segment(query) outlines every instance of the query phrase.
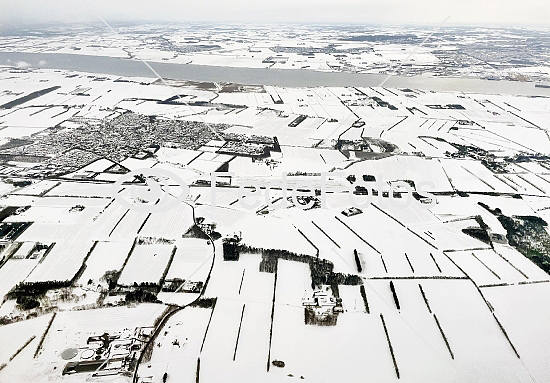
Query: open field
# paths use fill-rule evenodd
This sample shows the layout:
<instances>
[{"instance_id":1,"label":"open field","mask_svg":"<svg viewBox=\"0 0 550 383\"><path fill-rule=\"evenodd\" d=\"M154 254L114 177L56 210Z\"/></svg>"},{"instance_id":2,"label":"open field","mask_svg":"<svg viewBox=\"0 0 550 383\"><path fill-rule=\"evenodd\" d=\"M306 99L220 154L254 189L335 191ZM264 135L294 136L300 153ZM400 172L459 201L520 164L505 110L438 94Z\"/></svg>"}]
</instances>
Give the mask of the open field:
<instances>
[{"instance_id":1,"label":"open field","mask_svg":"<svg viewBox=\"0 0 550 383\"><path fill-rule=\"evenodd\" d=\"M177 278L195 281L205 281L207 273L210 268L211 264L210 260L213 254L213 247L206 239L184 238L176 242L177 249L165 279L172 279Z\"/></svg>"},{"instance_id":2,"label":"open field","mask_svg":"<svg viewBox=\"0 0 550 383\"><path fill-rule=\"evenodd\" d=\"M90 251L93 244L91 241L80 241L78 242L70 241L64 242L56 242L52 249L45 258L32 272L24 281L29 282L66 281L71 281L83 265L86 257Z\"/></svg>"},{"instance_id":3,"label":"open field","mask_svg":"<svg viewBox=\"0 0 550 383\"><path fill-rule=\"evenodd\" d=\"M98 242L86 262L86 268L77 283L90 288L97 287L101 282L105 283L105 281L100 281L107 271L120 271L129 253L132 246L132 242Z\"/></svg>"},{"instance_id":4,"label":"open field","mask_svg":"<svg viewBox=\"0 0 550 383\"><path fill-rule=\"evenodd\" d=\"M152 244L150 245L136 245L131 253L129 258L123 269L118 281L119 285L130 286L134 284L149 283L158 284L165 272L173 256L174 246L166 244Z\"/></svg>"}]
</instances>

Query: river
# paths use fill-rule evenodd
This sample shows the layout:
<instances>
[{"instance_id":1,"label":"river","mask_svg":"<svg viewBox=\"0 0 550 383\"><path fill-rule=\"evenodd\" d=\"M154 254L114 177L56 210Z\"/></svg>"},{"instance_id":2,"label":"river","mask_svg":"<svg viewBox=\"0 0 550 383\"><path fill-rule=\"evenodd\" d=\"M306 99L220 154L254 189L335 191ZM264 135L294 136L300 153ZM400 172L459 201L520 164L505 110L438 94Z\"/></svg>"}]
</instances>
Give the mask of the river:
<instances>
[{"instance_id":1,"label":"river","mask_svg":"<svg viewBox=\"0 0 550 383\"><path fill-rule=\"evenodd\" d=\"M274 69L210 66L202 65L148 62L164 78L202 82L229 82L241 84L282 86L290 87L337 86L350 86L367 87L378 86L386 79L387 75L331 72L322 72L310 70L288 69ZM55 53L38 53L0 52L0 65L8 65L8 60L15 62L23 61L34 67L69 70L99 74L133 77L156 77L145 64L137 60L113 57ZM424 90L474 92L497 94L550 96L550 88L536 88L532 82L496 81L467 78L435 77L427 75L411 76L391 76L383 86L390 88L415 88Z\"/></svg>"}]
</instances>

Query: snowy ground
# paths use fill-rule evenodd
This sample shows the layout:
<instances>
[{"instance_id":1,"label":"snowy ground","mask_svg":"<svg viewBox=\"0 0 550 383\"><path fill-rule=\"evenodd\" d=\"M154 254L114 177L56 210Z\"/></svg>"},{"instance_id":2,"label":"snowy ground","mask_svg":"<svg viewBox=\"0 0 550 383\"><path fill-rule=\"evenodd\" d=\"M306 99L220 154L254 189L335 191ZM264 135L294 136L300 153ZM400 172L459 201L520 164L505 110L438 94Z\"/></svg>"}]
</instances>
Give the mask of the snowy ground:
<instances>
[{"instance_id":1,"label":"snowy ground","mask_svg":"<svg viewBox=\"0 0 550 383\"><path fill-rule=\"evenodd\" d=\"M312 382L404 381L409 382L549 382L549 275L517 249L495 210L507 216L530 216L550 222L549 98L382 87L283 87L171 81L172 89L152 80L35 68L19 70L3 67L0 71L0 105L53 85L60 88L10 109L0 109L0 152L9 156L0 166L3 239L0 244L0 298L21 282L68 282L80 301L56 302L57 289L40 298L56 303L56 317L46 333L52 313L22 309L14 299L2 301L0 312L2 322L18 316L29 320L0 326L0 382L93 382L89 372L61 377L63 349L84 346L88 336L153 324L169 303L181 307L159 330L151 358L138 367L140 383L159 382L167 371L168 381L194 382L200 357L200 382L285 382L297 379ZM114 198L114 192L131 201L133 184L113 190L112 183L122 175L108 171L114 159L96 158L62 176L42 180L38 177L55 154L52 147L31 149L28 142L77 130L85 122L90 129L129 113L195 122L220 130L203 142L194 137L189 146L160 141L156 147L135 147L136 155L120 160L120 173L142 169L169 171L190 185L189 192L170 211L137 211ZM310 264L279 259L276 273L260 272L262 255L242 252L238 261L223 261L222 240L198 239L196 223L225 237L236 235L248 247L285 251L331 262L336 273L357 275L365 288L366 305L357 285L339 285L343 309L336 326L306 326L302 298L312 296ZM137 58L198 64L260 67L275 44L249 44L250 35L243 31L243 43L219 41L222 51L170 54L155 48L141 50ZM328 71L349 62L364 71L381 71L382 65L407 58L407 47L375 43L372 50L337 60L332 55L287 53L272 68ZM165 303L90 309L109 285L105 273L121 272L118 285L130 290L136 284L178 279L208 284L202 293L160 292L156 298ZM127 57L112 36L109 46L94 46L97 40L60 38L53 43L37 37L32 42L6 41L29 50ZM219 134L276 137L278 146L261 158L221 153L228 143ZM404 182L428 199L388 198L397 181ZM317 206L304 210L289 200L297 189L313 192ZM377 199L353 193L358 183L376 179ZM221 168L235 174L223 187L209 184L211 172ZM490 243L467 233L481 226L502 239ZM438 63L429 49L420 49L415 56L417 66ZM216 306L206 308L187 306L199 298L217 298ZM29 251L37 242L50 248L33 259ZM104 305L122 303L125 295L104 296ZM192 104L163 102L175 94ZM129 377L114 376L95 380L130 382ZM275 43L299 48L296 42L280 37ZM22 233L11 233L9 227L31 223ZM88 144L86 132L79 131L78 145ZM341 45L356 49L360 42L345 41ZM104 144L99 140L87 149L92 151ZM285 368L272 365L273 360L284 361ZM348 217L351 206L361 210ZM323 186L323 172L331 173ZM390 289L394 285L399 308ZM314 43L319 48L331 39ZM139 38L131 46L142 48ZM550 232L543 225L539 235ZM129 138L121 137L120 148Z\"/></svg>"}]
</instances>

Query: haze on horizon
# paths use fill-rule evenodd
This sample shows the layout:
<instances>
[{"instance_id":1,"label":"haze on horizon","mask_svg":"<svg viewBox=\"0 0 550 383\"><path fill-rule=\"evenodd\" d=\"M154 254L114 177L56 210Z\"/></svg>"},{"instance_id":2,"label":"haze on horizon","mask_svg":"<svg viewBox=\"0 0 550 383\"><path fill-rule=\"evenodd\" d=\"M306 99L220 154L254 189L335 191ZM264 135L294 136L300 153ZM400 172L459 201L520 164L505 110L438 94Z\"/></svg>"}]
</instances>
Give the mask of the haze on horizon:
<instances>
[{"instance_id":1,"label":"haze on horizon","mask_svg":"<svg viewBox=\"0 0 550 383\"><path fill-rule=\"evenodd\" d=\"M419 0L283 0L268 2L260 2L252 0L202 0L198 1L180 0L159 0L143 2L128 0L83 0L76 2L72 0L60 0L47 2L27 0L3 0L0 4L0 28L10 28L43 23L77 23L98 21L98 16L110 22L152 21L165 22L194 22L198 21L217 22L312 22L405 25L415 24L436 25L440 24L448 17L447 25L516 26L550 27L550 2L546 0L488 0L484 1L474 0L449 1Z\"/></svg>"}]
</instances>

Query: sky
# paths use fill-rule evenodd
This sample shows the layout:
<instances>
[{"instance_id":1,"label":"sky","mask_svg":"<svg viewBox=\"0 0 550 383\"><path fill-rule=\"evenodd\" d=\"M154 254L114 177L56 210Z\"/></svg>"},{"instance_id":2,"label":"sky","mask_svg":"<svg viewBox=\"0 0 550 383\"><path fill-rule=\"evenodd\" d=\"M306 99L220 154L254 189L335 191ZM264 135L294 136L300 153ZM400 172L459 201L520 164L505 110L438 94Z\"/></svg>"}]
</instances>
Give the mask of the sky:
<instances>
[{"instance_id":1,"label":"sky","mask_svg":"<svg viewBox=\"0 0 550 383\"><path fill-rule=\"evenodd\" d=\"M550 0L332 0L173 0L156 0L152 1L126 0L0 0L0 27L14 27L42 23L76 23L98 21L98 16L110 22L132 21L193 22L197 21L272 22L313 22L381 24L396 25L418 24L437 25L450 16L446 23L453 25L501 25L550 27Z\"/></svg>"}]
</instances>

